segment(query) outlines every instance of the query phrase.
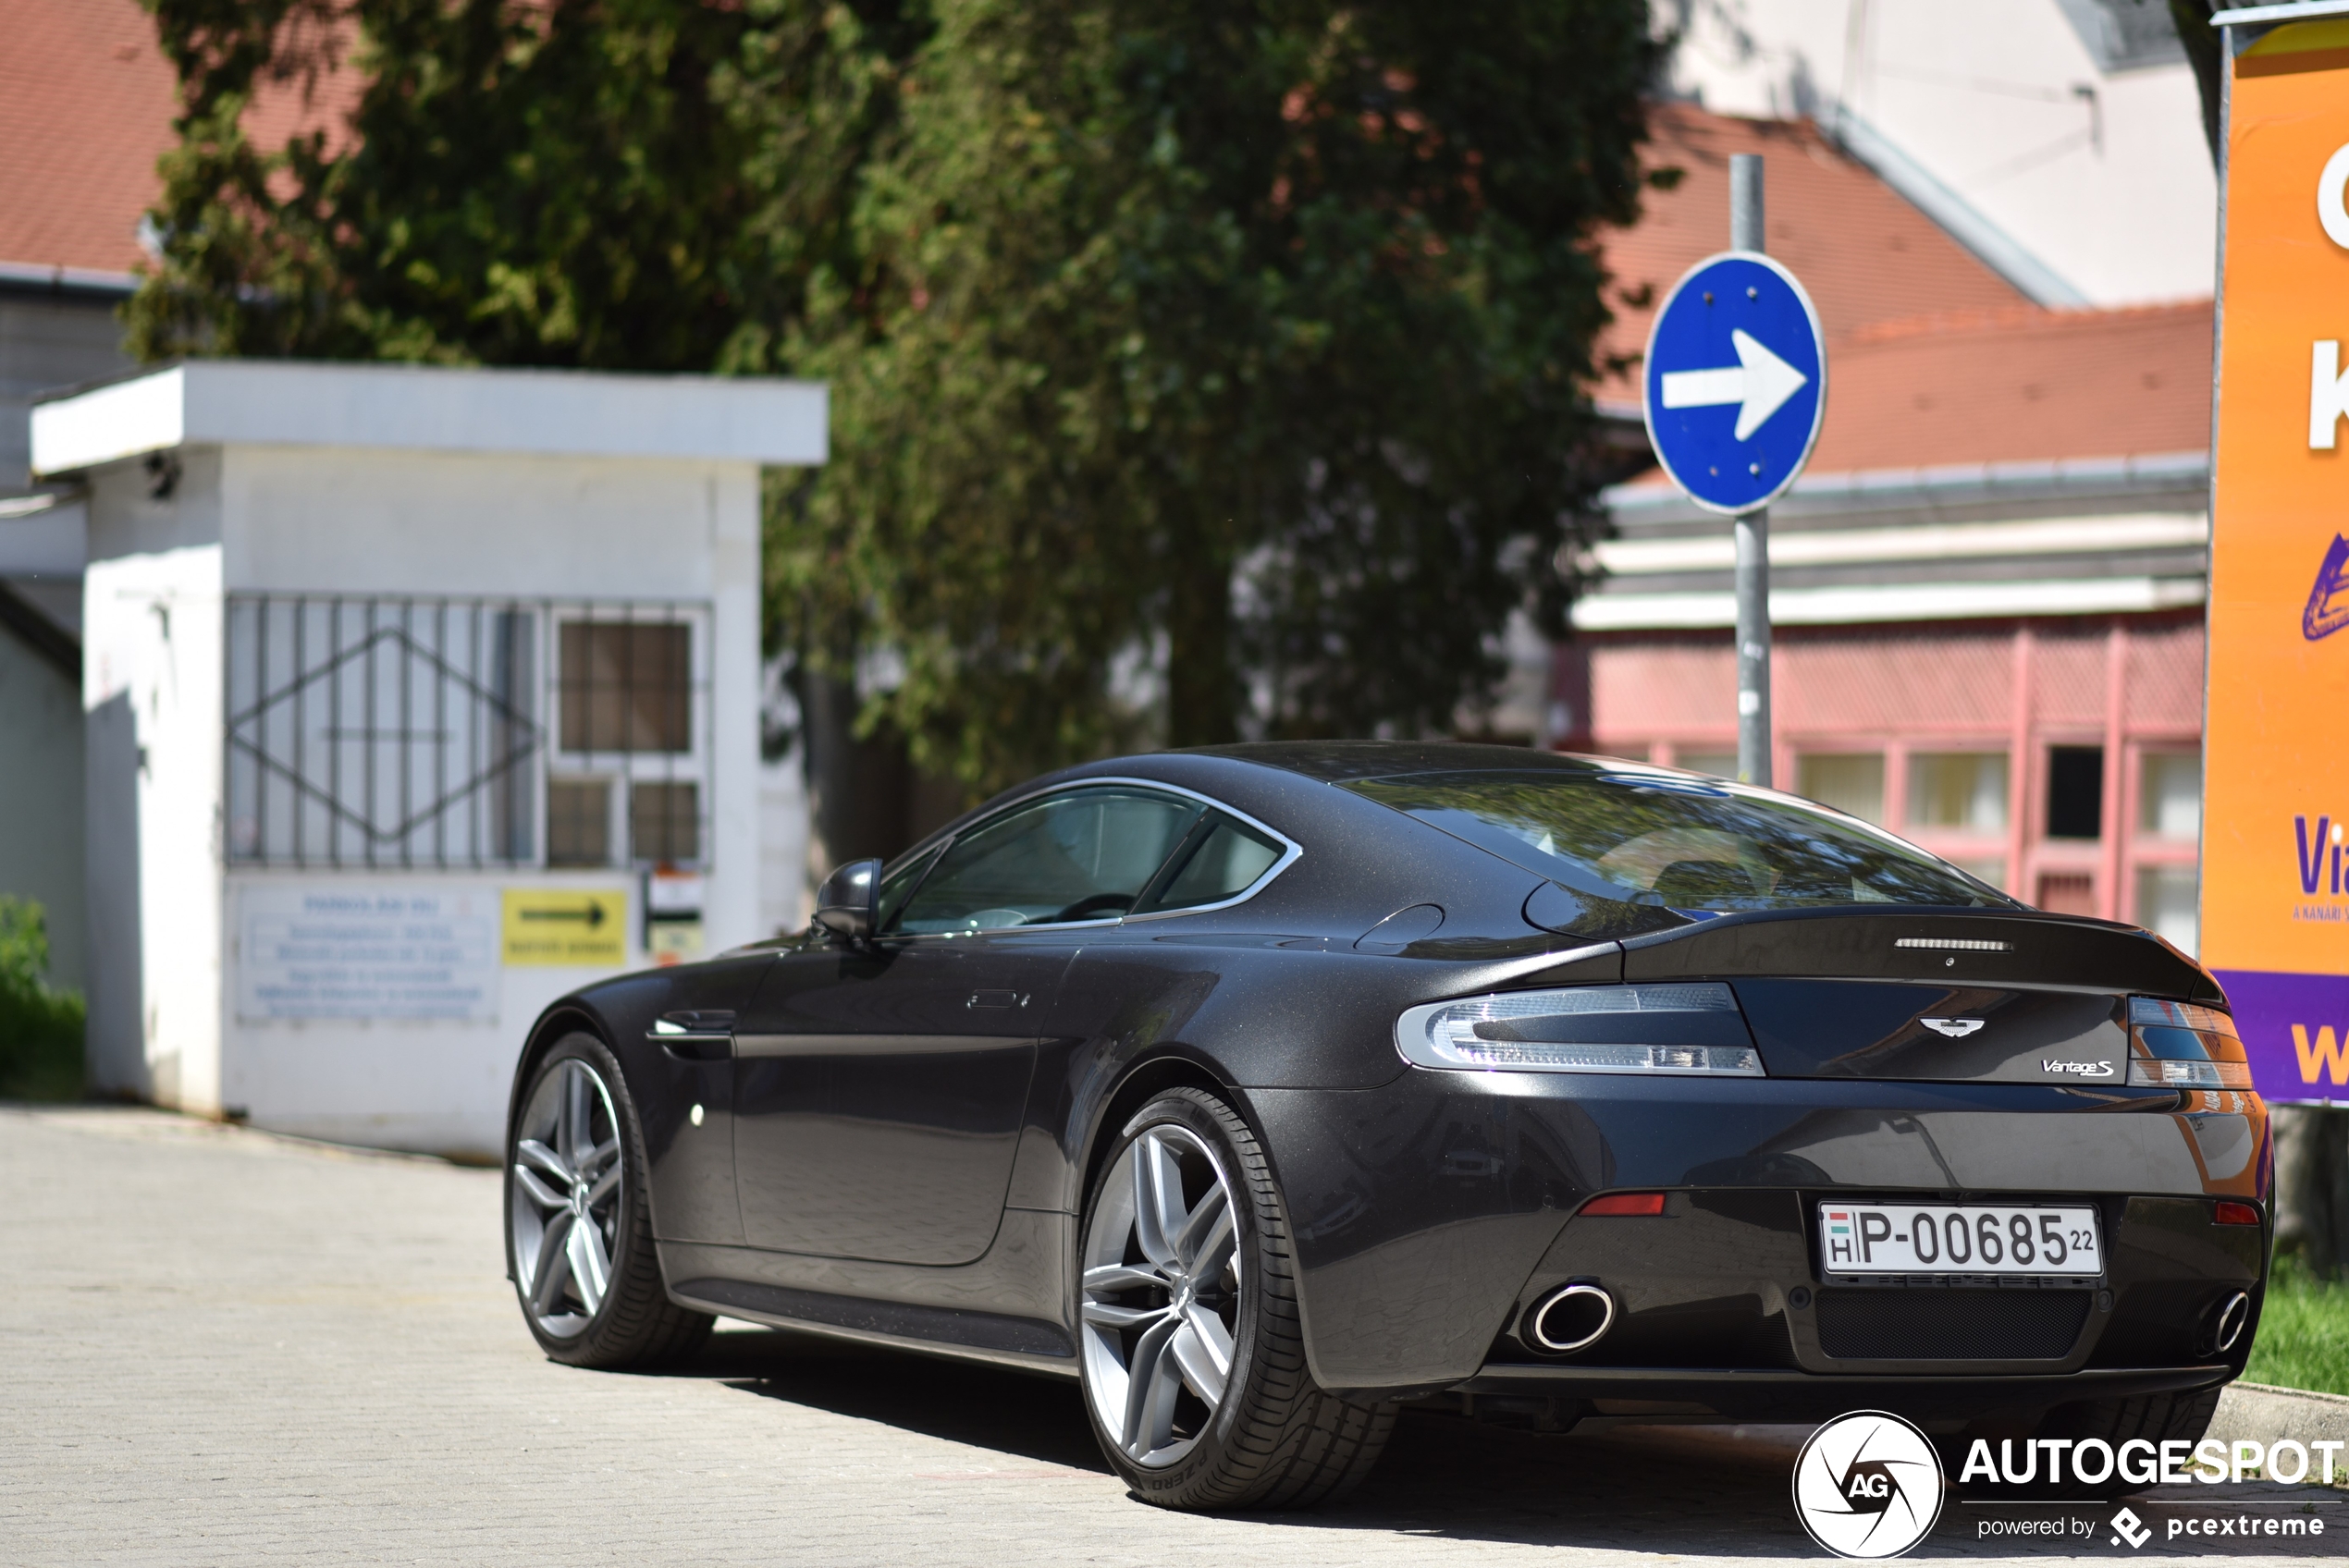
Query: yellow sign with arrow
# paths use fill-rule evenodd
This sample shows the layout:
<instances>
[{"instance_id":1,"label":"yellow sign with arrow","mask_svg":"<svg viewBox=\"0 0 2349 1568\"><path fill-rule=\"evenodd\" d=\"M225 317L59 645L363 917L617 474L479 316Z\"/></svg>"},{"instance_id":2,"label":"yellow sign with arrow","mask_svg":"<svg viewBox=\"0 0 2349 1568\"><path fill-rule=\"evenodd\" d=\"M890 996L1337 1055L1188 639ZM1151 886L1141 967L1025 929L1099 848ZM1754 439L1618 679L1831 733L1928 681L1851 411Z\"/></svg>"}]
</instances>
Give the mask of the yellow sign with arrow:
<instances>
[{"instance_id":1,"label":"yellow sign with arrow","mask_svg":"<svg viewBox=\"0 0 2349 1568\"><path fill-rule=\"evenodd\" d=\"M503 963L512 966L616 967L626 963L628 896L624 889L547 888L504 889L502 917Z\"/></svg>"}]
</instances>

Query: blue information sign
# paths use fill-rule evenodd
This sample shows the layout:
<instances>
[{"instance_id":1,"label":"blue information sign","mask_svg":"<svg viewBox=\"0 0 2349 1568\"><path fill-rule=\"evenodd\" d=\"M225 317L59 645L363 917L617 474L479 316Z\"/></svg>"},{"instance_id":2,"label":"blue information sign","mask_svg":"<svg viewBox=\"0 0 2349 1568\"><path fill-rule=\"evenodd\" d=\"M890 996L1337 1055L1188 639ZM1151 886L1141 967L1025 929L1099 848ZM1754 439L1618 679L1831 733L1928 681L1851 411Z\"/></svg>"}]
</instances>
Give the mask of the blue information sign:
<instances>
[{"instance_id":1,"label":"blue information sign","mask_svg":"<svg viewBox=\"0 0 2349 1568\"><path fill-rule=\"evenodd\" d=\"M1815 443L1825 409L1826 359L1818 315L1805 291L1787 269L1765 254L1734 251L1707 258L1683 276L1654 319L1645 361L1645 417L1652 446L1668 475L1699 507L1721 513L1742 513L1765 506L1795 481Z\"/></svg>"}]
</instances>

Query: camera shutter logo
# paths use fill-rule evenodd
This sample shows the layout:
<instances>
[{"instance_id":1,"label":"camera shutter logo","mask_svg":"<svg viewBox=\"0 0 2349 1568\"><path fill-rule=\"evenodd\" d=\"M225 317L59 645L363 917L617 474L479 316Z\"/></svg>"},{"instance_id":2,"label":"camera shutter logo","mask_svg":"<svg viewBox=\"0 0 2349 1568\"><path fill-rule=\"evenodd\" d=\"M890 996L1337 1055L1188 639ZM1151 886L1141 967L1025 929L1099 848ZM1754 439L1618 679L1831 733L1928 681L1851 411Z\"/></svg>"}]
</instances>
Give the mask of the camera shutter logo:
<instances>
[{"instance_id":1,"label":"camera shutter logo","mask_svg":"<svg viewBox=\"0 0 2349 1568\"><path fill-rule=\"evenodd\" d=\"M1844 1415L1820 1427L1806 1442L1794 1468L1793 1497L1798 1517L1808 1534L1826 1550L1846 1558L1887 1559L1907 1552L1929 1536L1942 1507L1944 1486L1940 1459L1922 1431L1902 1418L1882 1412L1865 1411Z\"/></svg>"}]
</instances>

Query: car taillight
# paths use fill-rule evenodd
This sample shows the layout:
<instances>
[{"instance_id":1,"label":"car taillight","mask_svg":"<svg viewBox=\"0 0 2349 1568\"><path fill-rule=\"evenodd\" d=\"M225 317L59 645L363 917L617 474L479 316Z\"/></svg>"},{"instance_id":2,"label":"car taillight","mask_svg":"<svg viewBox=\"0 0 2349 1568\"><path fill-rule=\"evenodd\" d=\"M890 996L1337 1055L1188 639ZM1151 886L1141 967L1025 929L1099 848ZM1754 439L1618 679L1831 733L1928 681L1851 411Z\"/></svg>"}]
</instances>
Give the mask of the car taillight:
<instances>
[{"instance_id":1,"label":"car taillight","mask_svg":"<svg viewBox=\"0 0 2349 1568\"><path fill-rule=\"evenodd\" d=\"M2260 1212L2252 1205L2241 1202L2222 1200L2216 1204L2215 1222L2221 1225L2257 1226L2260 1222Z\"/></svg>"},{"instance_id":2,"label":"car taillight","mask_svg":"<svg viewBox=\"0 0 2349 1568\"><path fill-rule=\"evenodd\" d=\"M1400 1015L1396 1032L1399 1050L1413 1064L1435 1069L1565 1072L1763 1076L1765 1069L1730 988L1720 983L1662 983L1506 992L1416 1007Z\"/></svg>"},{"instance_id":3,"label":"car taillight","mask_svg":"<svg viewBox=\"0 0 2349 1568\"><path fill-rule=\"evenodd\" d=\"M2244 1049L2231 1016L2215 1008L2143 997L2130 998L2131 1058L2129 1082L2132 1085L2183 1089L2252 1089L2254 1085Z\"/></svg>"}]
</instances>

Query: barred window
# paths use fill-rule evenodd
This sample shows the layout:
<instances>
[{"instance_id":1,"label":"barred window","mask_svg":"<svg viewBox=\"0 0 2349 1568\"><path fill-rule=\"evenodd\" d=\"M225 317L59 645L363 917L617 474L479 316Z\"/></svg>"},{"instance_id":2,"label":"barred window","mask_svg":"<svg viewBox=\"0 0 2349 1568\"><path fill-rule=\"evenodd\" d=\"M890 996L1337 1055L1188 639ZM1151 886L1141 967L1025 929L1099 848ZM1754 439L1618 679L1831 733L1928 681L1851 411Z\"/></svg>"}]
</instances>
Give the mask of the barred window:
<instances>
[{"instance_id":1,"label":"barred window","mask_svg":"<svg viewBox=\"0 0 2349 1568\"><path fill-rule=\"evenodd\" d=\"M555 779L548 784L547 837L547 865L552 866L601 866L610 864L610 779Z\"/></svg>"},{"instance_id":2,"label":"barred window","mask_svg":"<svg viewBox=\"0 0 2349 1568\"><path fill-rule=\"evenodd\" d=\"M536 771L543 736L536 717L537 616L532 607L504 602L233 595L227 606L228 854L232 861L297 864L511 864L535 860Z\"/></svg>"},{"instance_id":3,"label":"barred window","mask_svg":"<svg viewBox=\"0 0 2349 1568\"><path fill-rule=\"evenodd\" d=\"M567 620L560 628L560 673L561 747L574 753L683 753L692 750L690 629L683 624L646 624Z\"/></svg>"},{"instance_id":4,"label":"barred window","mask_svg":"<svg viewBox=\"0 0 2349 1568\"><path fill-rule=\"evenodd\" d=\"M700 858L699 840L698 787L693 781L678 782L637 782L633 786L630 805L632 855L636 861L670 864L697 862Z\"/></svg>"},{"instance_id":5,"label":"barred window","mask_svg":"<svg viewBox=\"0 0 2349 1568\"><path fill-rule=\"evenodd\" d=\"M695 606L262 594L230 596L227 608L228 856L250 864L451 867L701 862L707 839L709 679L706 613Z\"/></svg>"}]
</instances>

